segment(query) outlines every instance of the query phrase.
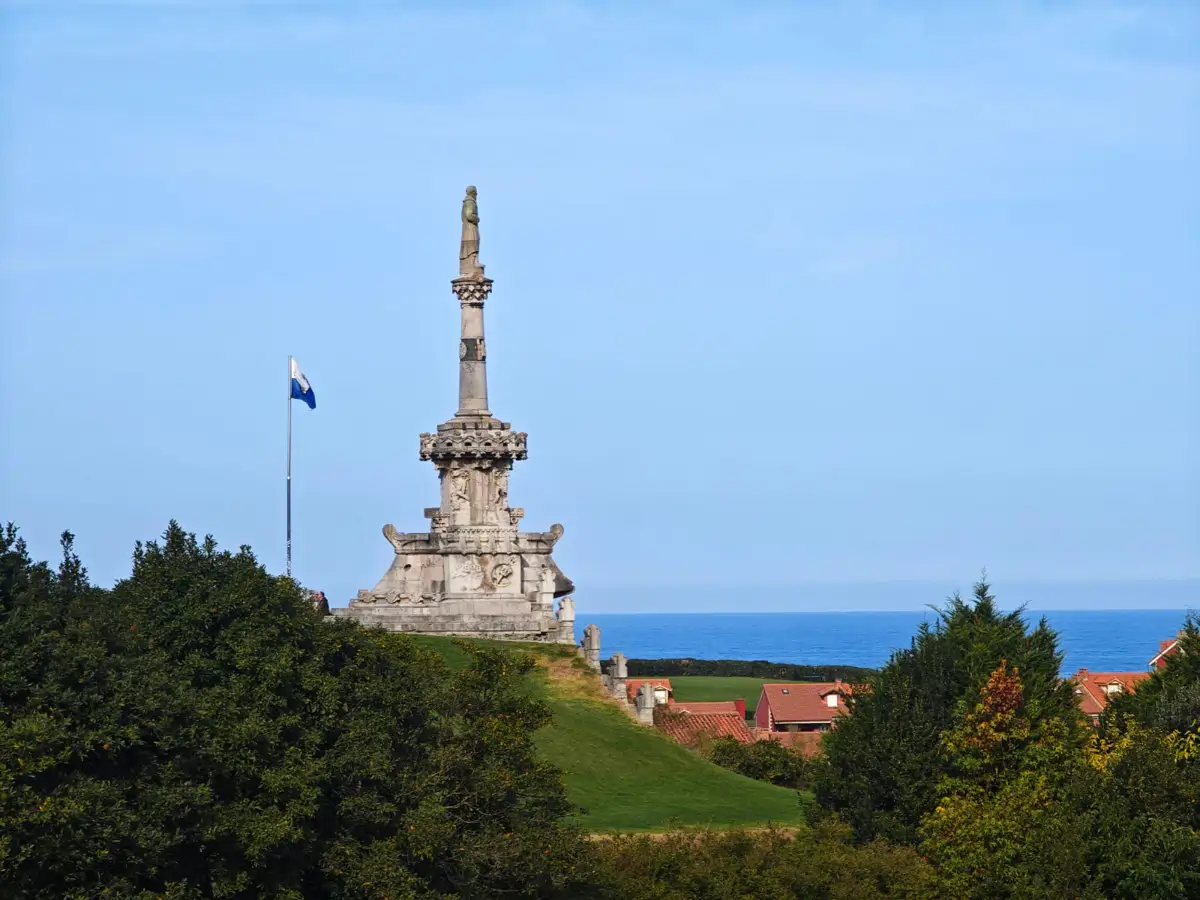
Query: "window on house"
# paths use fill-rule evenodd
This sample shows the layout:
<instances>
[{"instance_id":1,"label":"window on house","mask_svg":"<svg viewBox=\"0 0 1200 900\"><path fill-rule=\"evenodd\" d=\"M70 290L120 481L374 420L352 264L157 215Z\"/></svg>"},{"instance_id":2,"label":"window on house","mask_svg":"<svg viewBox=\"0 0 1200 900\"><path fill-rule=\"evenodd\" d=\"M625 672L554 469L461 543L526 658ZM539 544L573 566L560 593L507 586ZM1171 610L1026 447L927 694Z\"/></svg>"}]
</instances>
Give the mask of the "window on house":
<instances>
[{"instance_id":1,"label":"window on house","mask_svg":"<svg viewBox=\"0 0 1200 900\"><path fill-rule=\"evenodd\" d=\"M1104 686L1104 692L1109 695L1121 693L1122 687L1120 683L1115 682Z\"/></svg>"},{"instance_id":2,"label":"window on house","mask_svg":"<svg viewBox=\"0 0 1200 900\"><path fill-rule=\"evenodd\" d=\"M832 708L836 708L838 705L838 694L835 692L826 695L826 702L828 707Z\"/></svg>"}]
</instances>

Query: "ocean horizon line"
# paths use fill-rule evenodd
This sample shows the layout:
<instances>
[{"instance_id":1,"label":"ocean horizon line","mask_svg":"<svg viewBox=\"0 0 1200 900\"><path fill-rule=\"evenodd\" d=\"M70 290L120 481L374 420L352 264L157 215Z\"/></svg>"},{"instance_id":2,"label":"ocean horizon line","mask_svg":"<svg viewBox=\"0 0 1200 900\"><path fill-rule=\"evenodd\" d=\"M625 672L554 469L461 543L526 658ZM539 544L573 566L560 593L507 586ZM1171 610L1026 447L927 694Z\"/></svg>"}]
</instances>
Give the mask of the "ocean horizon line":
<instances>
[{"instance_id":1,"label":"ocean horizon line","mask_svg":"<svg viewBox=\"0 0 1200 900\"><path fill-rule=\"evenodd\" d=\"M611 611L597 610L590 614L598 615L647 616L680 616L684 617L730 615L798 615L821 614L901 614L937 611L936 604L918 608L863 608L849 609L845 608L778 610L760 609L676 611L635 611L617 610ZM1164 612L1178 612L1186 615L1191 612L1200 612L1200 604L1194 607L1182 606L1145 606L1136 608L1102 607L1062 607L1058 608L1040 607L1035 610L1026 607L1024 611L1042 613L1087 613L1094 612L1117 613ZM1001 606L1002 613L1016 611L1018 607L1008 608Z\"/></svg>"}]
</instances>

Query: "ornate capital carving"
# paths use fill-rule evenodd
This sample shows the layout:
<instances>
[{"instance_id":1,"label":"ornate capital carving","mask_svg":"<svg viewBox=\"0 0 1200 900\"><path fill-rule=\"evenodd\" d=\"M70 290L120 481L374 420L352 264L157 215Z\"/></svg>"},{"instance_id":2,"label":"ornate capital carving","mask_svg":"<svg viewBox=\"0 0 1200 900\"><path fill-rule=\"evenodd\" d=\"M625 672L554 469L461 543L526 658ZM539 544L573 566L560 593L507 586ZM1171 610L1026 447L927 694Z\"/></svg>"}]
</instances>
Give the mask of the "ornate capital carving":
<instances>
[{"instance_id":1,"label":"ornate capital carving","mask_svg":"<svg viewBox=\"0 0 1200 900\"><path fill-rule=\"evenodd\" d=\"M462 304L473 305L482 305L491 292L493 284L492 280L482 276L476 277L462 277L455 279L451 282L453 291Z\"/></svg>"},{"instance_id":2,"label":"ornate capital carving","mask_svg":"<svg viewBox=\"0 0 1200 900\"><path fill-rule=\"evenodd\" d=\"M420 459L437 461L464 460L523 460L527 458L527 433L495 429L472 430L425 433L420 436Z\"/></svg>"}]
</instances>

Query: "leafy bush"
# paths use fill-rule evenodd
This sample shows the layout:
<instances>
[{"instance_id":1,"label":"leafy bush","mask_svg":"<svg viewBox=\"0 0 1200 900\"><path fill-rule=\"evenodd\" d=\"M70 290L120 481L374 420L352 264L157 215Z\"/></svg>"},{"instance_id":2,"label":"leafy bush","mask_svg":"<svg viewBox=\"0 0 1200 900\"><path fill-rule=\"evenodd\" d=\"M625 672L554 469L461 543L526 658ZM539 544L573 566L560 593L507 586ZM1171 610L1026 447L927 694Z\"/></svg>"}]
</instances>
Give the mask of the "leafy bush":
<instances>
[{"instance_id":1,"label":"leafy bush","mask_svg":"<svg viewBox=\"0 0 1200 900\"><path fill-rule=\"evenodd\" d=\"M812 764L800 754L774 740L763 740L745 744L729 737L715 739L707 749L707 757L716 764L748 777L781 786L802 789L810 787Z\"/></svg>"},{"instance_id":2,"label":"leafy bush","mask_svg":"<svg viewBox=\"0 0 1200 900\"><path fill-rule=\"evenodd\" d=\"M0 534L0 878L6 898L222 897L226 898L553 897L586 878L588 854L581 835L560 822L569 809L559 773L536 757L532 738L550 714L520 686L530 658L466 645L472 665L452 674L436 656L405 637L323 622L293 581L268 575L245 547L235 555L185 533L173 522L161 542L137 546L132 575L109 591L92 588L66 534L59 571L32 562L12 525Z\"/></svg>"},{"instance_id":3,"label":"leafy bush","mask_svg":"<svg viewBox=\"0 0 1200 900\"><path fill-rule=\"evenodd\" d=\"M880 842L855 847L850 841L850 829L830 823L814 830L803 830L792 836L774 829L761 832L678 832L660 836L624 837L597 843L608 892L591 895L629 900L855 900L882 900L886 898L925 900L934 896L934 872L910 848L889 846Z\"/></svg>"}]
</instances>

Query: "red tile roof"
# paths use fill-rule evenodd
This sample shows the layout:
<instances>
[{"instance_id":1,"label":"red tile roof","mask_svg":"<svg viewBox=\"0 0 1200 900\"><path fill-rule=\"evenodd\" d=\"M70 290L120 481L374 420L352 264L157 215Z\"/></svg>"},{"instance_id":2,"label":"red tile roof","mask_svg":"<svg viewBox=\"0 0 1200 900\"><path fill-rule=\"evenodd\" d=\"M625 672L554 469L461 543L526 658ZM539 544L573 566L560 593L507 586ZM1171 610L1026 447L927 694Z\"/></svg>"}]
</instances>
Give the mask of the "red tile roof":
<instances>
[{"instance_id":1,"label":"red tile roof","mask_svg":"<svg viewBox=\"0 0 1200 900\"><path fill-rule=\"evenodd\" d=\"M1159 647L1159 651L1149 662L1149 667L1154 668L1161 668L1160 664L1165 665L1165 658L1178 650L1181 642L1182 631L1177 637L1160 641Z\"/></svg>"},{"instance_id":2,"label":"red tile roof","mask_svg":"<svg viewBox=\"0 0 1200 900\"><path fill-rule=\"evenodd\" d=\"M627 698L632 702L637 695L637 691L640 685L647 682L656 687L664 687L668 692L668 698L673 692L669 678L642 678L638 679L627 679L626 684L627 694Z\"/></svg>"},{"instance_id":3,"label":"red tile roof","mask_svg":"<svg viewBox=\"0 0 1200 900\"><path fill-rule=\"evenodd\" d=\"M669 711L679 713L717 715L730 715L743 718L735 701L682 702L670 701Z\"/></svg>"},{"instance_id":4,"label":"red tile roof","mask_svg":"<svg viewBox=\"0 0 1200 900\"><path fill-rule=\"evenodd\" d=\"M1107 706L1108 696L1105 692L1105 686L1119 685L1121 691L1133 691L1137 683L1151 676L1145 672L1090 672L1086 669L1082 669L1069 679L1074 682L1081 711L1089 717L1099 716Z\"/></svg>"},{"instance_id":5,"label":"red tile roof","mask_svg":"<svg viewBox=\"0 0 1200 900\"><path fill-rule=\"evenodd\" d=\"M757 740L770 740L775 741L807 757L813 757L820 753L823 732L775 732L761 731L757 733Z\"/></svg>"},{"instance_id":6,"label":"red tile roof","mask_svg":"<svg viewBox=\"0 0 1200 900\"><path fill-rule=\"evenodd\" d=\"M850 694L850 686L840 682L821 683L764 684L759 704L767 704L774 723L829 723L837 716L845 714L847 710L844 698ZM837 708L827 706L826 695L836 692L840 695Z\"/></svg>"},{"instance_id":7,"label":"red tile roof","mask_svg":"<svg viewBox=\"0 0 1200 900\"><path fill-rule=\"evenodd\" d=\"M696 713L676 713L672 711L660 716L656 724L659 729L684 746L694 747L704 735L710 738L730 737L741 743L751 744L754 740L743 718L735 715Z\"/></svg>"}]
</instances>

